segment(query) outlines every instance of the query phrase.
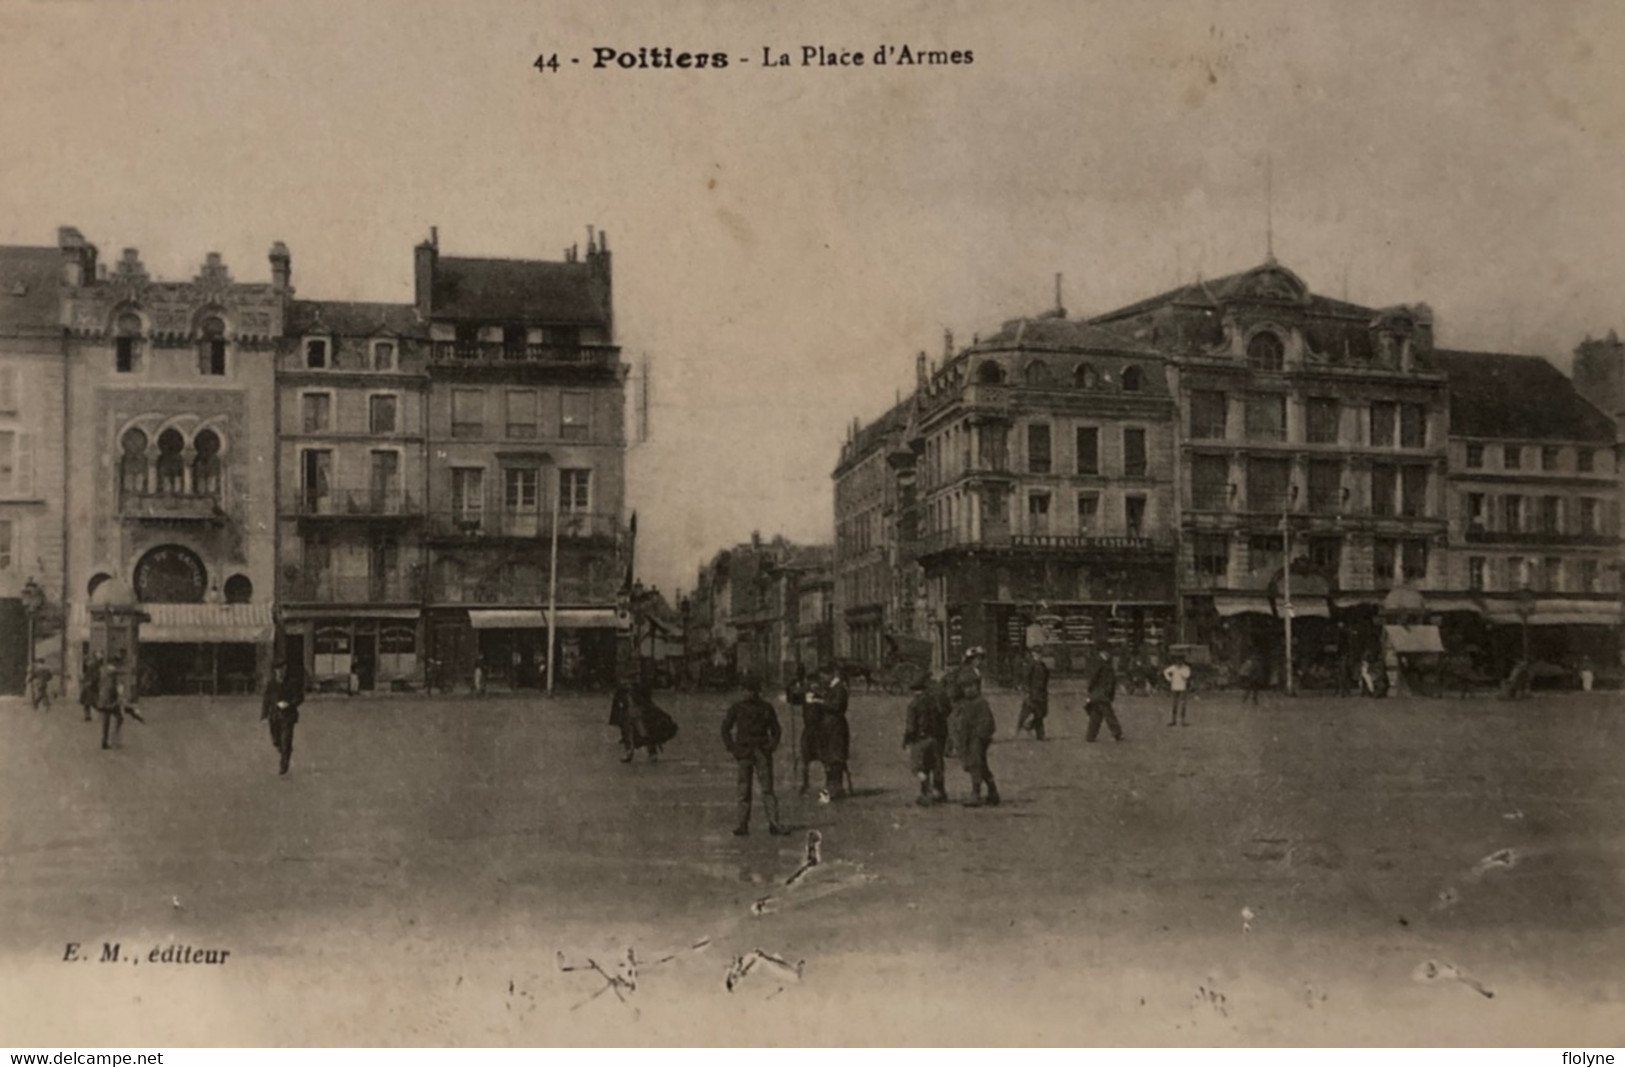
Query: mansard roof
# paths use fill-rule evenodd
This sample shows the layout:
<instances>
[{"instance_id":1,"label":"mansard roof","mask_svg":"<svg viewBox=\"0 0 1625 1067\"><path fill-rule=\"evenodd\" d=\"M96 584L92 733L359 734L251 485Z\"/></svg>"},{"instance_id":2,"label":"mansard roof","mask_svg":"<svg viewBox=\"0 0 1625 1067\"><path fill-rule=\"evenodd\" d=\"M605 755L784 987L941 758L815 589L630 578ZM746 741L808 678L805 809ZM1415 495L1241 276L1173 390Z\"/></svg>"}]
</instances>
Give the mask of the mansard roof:
<instances>
[{"instance_id":1,"label":"mansard roof","mask_svg":"<svg viewBox=\"0 0 1625 1067\"><path fill-rule=\"evenodd\" d=\"M385 335L408 337L426 337L426 331L413 305L392 303L296 300L290 303L287 329L290 334L299 335L315 333L365 337Z\"/></svg>"},{"instance_id":2,"label":"mansard roof","mask_svg":"<svg viewBox=\"0 0 1625 1067\"><path fill-rule=\"evenodd\" d=\"M62 268L62 253L54 247L0 246L0 333L9 334L30 333L35 334L61 329L59 285Z\"/></svg>"},{"instance_id":3,"label":"mansard roof","mask_svg":"<svg viewBox=\"0 0 1625 1067\"><path fill-rule=\"evenodd\" d=\"M1451 435L1530 440L1592 441L1609 445L1616 439L1612 420L1577 393L1571 379L1544 358L1537 356L1435 349L1435 358L1448 375Z\"/></svg>"},{"instance_id":4,"label":"mansard roof","mask_svg":"<svg viewBox=\"0 0 1625 1067\"><path fill-rule=\"evenodd\" d=\"M433 318L538 324L608 325L607 285L600 285L592 263L438 256L434 270L431 310Z\"/></svg>"}]
</instances>

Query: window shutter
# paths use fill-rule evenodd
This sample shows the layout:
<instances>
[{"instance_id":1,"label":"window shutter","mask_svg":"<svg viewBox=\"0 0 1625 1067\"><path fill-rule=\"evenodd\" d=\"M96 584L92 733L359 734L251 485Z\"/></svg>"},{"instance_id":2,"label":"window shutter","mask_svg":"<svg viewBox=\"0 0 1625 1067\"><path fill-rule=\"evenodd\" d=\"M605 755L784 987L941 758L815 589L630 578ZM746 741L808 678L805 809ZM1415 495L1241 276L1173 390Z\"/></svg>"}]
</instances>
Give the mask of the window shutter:
<instances>
[{"instance_id":1,"label":"window shutter","mask_svg":"<svg viewBox=\"0 0 1625 1067\"><path fill-rule=\"evenodd\" d=\"M0 413L16 413L18 409L18 371L16 367L0 367Z\"/></svg>"},{"instance_id":2,"label":"window shutter","mask_svg":"<svg viewBox=\"0 0 1625 1067\"><path fill-rule=\"evenodd\" d=\"M31 434L25 432L16 434L16 448L13 484L14 494L23 497L32 496L34 491L33 464L33 443Z\"/></svg>"}]
</instances>

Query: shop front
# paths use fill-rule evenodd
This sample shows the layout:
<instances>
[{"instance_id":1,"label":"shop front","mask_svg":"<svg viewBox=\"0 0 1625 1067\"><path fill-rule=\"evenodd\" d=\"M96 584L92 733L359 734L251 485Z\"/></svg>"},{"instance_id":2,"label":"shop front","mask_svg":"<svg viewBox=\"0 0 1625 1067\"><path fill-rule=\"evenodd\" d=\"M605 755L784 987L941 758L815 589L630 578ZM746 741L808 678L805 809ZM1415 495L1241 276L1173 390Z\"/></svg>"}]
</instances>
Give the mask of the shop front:
<instances>
[{"instance_id":1,"label":"shop front","mask_svg":"<svg viewBox=\"0 0 1625 1067\"><path fill-rule=\"evenodd\" d=\"M543 609L463 609L438 611L430 623L435 688L472 687L476 667L483 668L486 686L522 691L547 689L548 613ZM619 617L614 608L559 608L553 654L556 688L605 688L614 685Z\"/></svg>"},{"instance_id":2,"label":"shop front","mask_svg":"<svg viewBox=\"0 0 1625 1067\"><path fill-rule=\"evenodd\" d=\"M421 646L419 612L414 609L347 609L335 612L303 611L284 619L284 654L287 662L302 669L311 690L353 692L415 689L422 684Z\"/></svg>"},{"instance_id":3,"label":"shop front","mask_svg":"<svg viewBox=\"0 0 1625 1067\"><path fill-rule=\"evenodd\" d=\"M140 630L138 691L144 695L238 695L256 692L266 676L272 653L275 628L270 604L177 603L142 603L142 609L150 617Z\"/></svg>"}]
</instances>

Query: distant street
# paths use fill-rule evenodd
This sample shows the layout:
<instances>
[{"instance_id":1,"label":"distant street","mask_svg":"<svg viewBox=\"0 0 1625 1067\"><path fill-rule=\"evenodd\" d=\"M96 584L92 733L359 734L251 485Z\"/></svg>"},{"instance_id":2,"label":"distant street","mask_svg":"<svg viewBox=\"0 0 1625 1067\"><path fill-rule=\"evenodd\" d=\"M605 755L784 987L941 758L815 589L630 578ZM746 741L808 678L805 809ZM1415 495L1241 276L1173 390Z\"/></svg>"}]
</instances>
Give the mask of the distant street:
<instances>
[{"instance_id":1,"label":"distant street","mask_svg":"<svg viewBox=\"0 0 1625 1067\"><path fill-rule=\"evenodd\" d=\"M641 1043L1620 1044L1625 960L1625 710L1617 693L1408 702L1269 697L1245 710L1233 694L1197 694L1188 728L1167 728L1165 697L1121 700L1128 742L1084 744L1081 697L1056 694L1049 742L1012 738L1018 697L995 697L1000 733L990 759L1006 801L1000 809L918 808L900 744L905 698L858 690L853 699L855 798L827 807L795 794L788 721L776 768L791 837L769 838L759 808L749 838L732 838L734 767L717 734L729 695L656 694L682 728L659 762L620 765L605 697L534 700L370 696L307 702L285 780L252 698L149 700L118 751L104 752L69 700L39 713L10 698L0 708L0 1043L15 1045ZM791 883L812 828L822 834L821 863ZM173 962L186 951L229 950L224 963ZM750 963L728 992L723 980L735 956ZM616 970L630 947L642 963L634 976ZM950 764L950 793L964 796L966 776ZM104 943L120 945L119 963L101 963ZM62 962L71 941L90 962Z\"/></svg>"}]
</instances>

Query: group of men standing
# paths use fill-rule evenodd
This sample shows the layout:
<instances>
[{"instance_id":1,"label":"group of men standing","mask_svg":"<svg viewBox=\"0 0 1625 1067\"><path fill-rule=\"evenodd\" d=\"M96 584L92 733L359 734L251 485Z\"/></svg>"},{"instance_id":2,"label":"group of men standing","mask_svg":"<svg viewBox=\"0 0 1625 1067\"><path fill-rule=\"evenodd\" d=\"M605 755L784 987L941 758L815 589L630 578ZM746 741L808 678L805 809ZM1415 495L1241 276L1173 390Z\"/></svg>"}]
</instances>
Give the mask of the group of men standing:
<instances>
[{"instance_id":1,"label":"group of men standing","mask_svg":"<svg viewBox=\"0 0 1625 1067\"><path fill-rule=\"evenodd\" d=\"M906 715L903 745L909 751L911 768L921 787L915 803L925 806L946 802L946 758L956 753L970 780L971 794L966 806L997 806L1002 801L988 761L988 753L997 725L983 691L982 648L974 647L966 651L963 663L937 683L927 675L917 682Z\"/></svg>"},{"instance_id":2,"label":"group of men standing","mask_svg":"<svg viewBox=\"0 0 1625 1067\"><path fill-rule=\"evenodd\" d=\"M803 722L794 763L800 776L800 791L804 796L811 790L811 763L822 764L825 784L818 797L820 803L832 803L850 795L850 728L847 718L850 692L838 664L830 666L825 673L810 680L801 669L786 690L786 702L793 708L801 708ZM744 678L745 697L728 708L721 729L722 741L737 762L737 823L733 833L739 837L748 834L754 791L759 790L771 834L788 833L780 820L774 784L773 757L783 735L775 707L762 696L761 679L753 674Z\"/></svg>"}]
</instances>

